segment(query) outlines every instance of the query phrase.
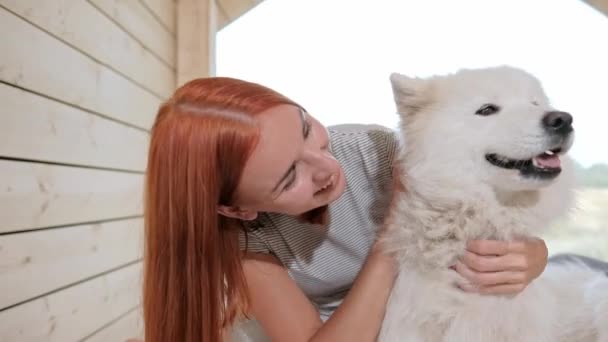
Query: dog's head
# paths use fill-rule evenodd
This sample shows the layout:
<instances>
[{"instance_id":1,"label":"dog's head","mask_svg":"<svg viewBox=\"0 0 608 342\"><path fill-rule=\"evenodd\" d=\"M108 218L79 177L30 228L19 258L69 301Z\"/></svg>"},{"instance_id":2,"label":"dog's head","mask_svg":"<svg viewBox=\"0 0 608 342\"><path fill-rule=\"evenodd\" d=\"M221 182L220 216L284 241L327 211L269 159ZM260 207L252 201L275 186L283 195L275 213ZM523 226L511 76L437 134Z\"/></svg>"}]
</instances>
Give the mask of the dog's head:
<instances>
[{"instance_id":1,"label":"dog's head","mask_svg":"<svg viewBox=\"0 0 608 342\"><path fill-rule=\"evenodd\" d=\"M493 187L508 190L523 190L534 189L548 185L560 175L563 166L560 157L568 151L572 144L574 137L571 114L552 108L538 80L520 69L504 66L492 68L469 70L462 70L454 74L427 78L411 78L394 72L390 78L398 112L401 118L400 128L404 135L406 164L410 172L415 169L419 175L427 175L445 179L459 179L486 183Z\"/></svg>"}]
</instances>

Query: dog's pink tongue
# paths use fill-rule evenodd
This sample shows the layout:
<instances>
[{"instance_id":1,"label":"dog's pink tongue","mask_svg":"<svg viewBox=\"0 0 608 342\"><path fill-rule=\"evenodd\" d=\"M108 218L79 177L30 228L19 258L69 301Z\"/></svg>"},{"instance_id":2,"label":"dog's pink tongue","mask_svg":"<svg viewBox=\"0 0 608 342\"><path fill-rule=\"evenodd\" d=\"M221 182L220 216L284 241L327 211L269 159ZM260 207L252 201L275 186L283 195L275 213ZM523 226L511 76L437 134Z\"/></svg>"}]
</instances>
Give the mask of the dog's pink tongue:
<instances>
[{"instance_id":1,"label":"dog's pink tongue","mask_svg":"<svg viewBox=\"0 0 608 342\"><path fill-rule=\"evenodd\" d=\"M561 162L558 155L554 154L555 155L542 154L542 155L535 157L536 163L537 161L538 166L546 168L558 168L561 166Z\"/></svg>"}]
</instances>

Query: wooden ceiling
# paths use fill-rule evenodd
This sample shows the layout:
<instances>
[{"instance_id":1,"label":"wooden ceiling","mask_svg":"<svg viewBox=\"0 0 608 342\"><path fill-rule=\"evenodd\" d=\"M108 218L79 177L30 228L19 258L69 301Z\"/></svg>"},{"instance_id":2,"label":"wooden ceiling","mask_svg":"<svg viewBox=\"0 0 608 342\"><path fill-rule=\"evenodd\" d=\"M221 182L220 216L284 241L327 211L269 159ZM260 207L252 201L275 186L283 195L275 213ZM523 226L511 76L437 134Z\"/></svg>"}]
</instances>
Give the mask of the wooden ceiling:
<instances>
[{"instance_id":1,"label":"wooden ceiling","mask_svg":"<svg viewBox=\"0 0 608 342\"><path fill-rule=\"evenodd\" d=\"M263 1L264 0L215 0L216 4L217 14L217 30L221 29L231 22L237 19L242 15Z\"/></svg>"},{"instance_id":2,"label":"wooden ceiling","mask_svg":"<svg viewBox=\"0 0 608 342\"><path fill-rule=\"evenodd\" d=\"M218 25L217 29L219 30L245 13L263 1L264 0L215 0L217 7L217 23ZM608 0L582 0L599 11L608 16Z\"/></svg>"},{"instance_id":3,"label":"wooden ceiling","mask_svg":"<svg viewBox=\"0 0 608 342\"><path fill-rule=\"evenodd\" d=\"M584 1L605 15L608 16L608 0L582 0Z\"/></svg>"}]
</instances>

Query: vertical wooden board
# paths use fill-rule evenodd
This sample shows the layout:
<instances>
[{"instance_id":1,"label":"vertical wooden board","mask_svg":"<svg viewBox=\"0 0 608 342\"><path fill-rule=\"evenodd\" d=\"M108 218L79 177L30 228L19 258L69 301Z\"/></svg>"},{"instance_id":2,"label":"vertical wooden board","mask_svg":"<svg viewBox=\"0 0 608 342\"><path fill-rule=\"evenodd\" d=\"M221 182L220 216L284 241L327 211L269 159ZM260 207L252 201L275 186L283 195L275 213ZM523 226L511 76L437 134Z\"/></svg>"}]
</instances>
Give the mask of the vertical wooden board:
<instances>
[{"instance_id":1,"label":"vertical wooden board","mask_svg":"<svg viewBox=\"0 0 608 342\"><path fill-rule=\"evenodd\" d=\"M143 186L143 175L139 174L32 163L0 160L0 233L52 226L56 226L140 215L142 214Z\"/></svg>"},{"instance_id":2,"label":"vertical wooden board","mask_svg":"<svg viewBox=\"0 0 608 342\"><path fill-rule=\"evenodd\" d=\"M195 78L212 76L215 75L215 51L216 21L217 17L216 4L214 0L180 0L177 5L178 19L178 33L177 37L178 41L177 50L178 55L177 78L177 85L180 86L189 81Z\"/></svg>"},{"instance_id":3,"label":"vertical wooden board","mask_svg":"<svg viewBox=\"0 0 608 342\"><path fill-rule=\"evenodd\" d=\"M117 123L75 108L4 84L0 84L0 152L0 156L56 162L71 164L93 166L140 171L145 170L146 164L149 134L140 130Z\"/></svg>"},{"instance_id":4,"label":"vertical wooden board","mask_svg":"<svg viewBox=\"0 0 608 342\"><path fill-rule=\"evenodd\" d=\"M101 11L112 18L128 32L139 39L143 44L153 51L163 60L171 66L175 68L175 39L171 33L167 31L157 19L138 0L88 0Z\"/></svg>"},{"instance_id":5,"label":"vertical wooden board","mask_svg":"<svg viewBox=\"0 0 608 342\"><path fill-rule=\"evenodd\" d=\"M2 49L0 56L0 80L25 88L74 105L146 129L150 128L160 103L157 97L69 46L5 10L0 8L0 45Z\"/></svg>"},{"instance_id":6,"label":"vertical wooden board","mask_svg":"<svg viewBox=\"0 0 608 342\"><path fill-rule=\"evenodd\" d=\"M118 71L154 92L161 98L169 97L175 85L174 74L173 70L148 51L143 46L90 4L81 0L57 0L49 1L27 0L0 0L1 5L59 38Z\"/></svg>"},{"instance_id":7,"label":"vertical wooden board","mask_svg":"<svg viewBox=\"0 0 608 342\"><path fill-rule=\"evenodd\" d=\"M69 285L140 259L143 251L143 219L137 218L90 225L84 225L0 236L0 309L19 303Z\"/></svg>"},{"instance_id":8,"label":"vertical wooden board","mask_svg":"<svg viewBox=\"0 0 608 342\"><path fill-rule=\"evenodd\" d=\"M175 19L176 15L175 10L175 0L139 0L144 2L146 5L163 24L168 31L175 35L176 31Z\"/></svg>"},{"instance_id":9,"label":"vertical wooden board","mask_svg":"<svg viewBox=\"0 0 608 342\"><path fill-rule=\"evenodd\" d=\"M141 263L137 263L124 268L70 287L49 295L0 312L0 341L37 342L56 342L77 341L89 335L100 327L139 305L141 301L141 288L142 270Z\"/></svg>"},{"instance_id":10,"label":"vertical wooden board","mask_svg":"<svg viewBox=\"0 0 608 342\"><path fill-rule=\"evenodd\" d=\"M143 318L141 308L137 308L115 322L94 334L88 338L84 339L83 342L107 342L111 341L124 342L130 339L138 338L143 340L144 332Z\"/></svg>"}]
</instances>

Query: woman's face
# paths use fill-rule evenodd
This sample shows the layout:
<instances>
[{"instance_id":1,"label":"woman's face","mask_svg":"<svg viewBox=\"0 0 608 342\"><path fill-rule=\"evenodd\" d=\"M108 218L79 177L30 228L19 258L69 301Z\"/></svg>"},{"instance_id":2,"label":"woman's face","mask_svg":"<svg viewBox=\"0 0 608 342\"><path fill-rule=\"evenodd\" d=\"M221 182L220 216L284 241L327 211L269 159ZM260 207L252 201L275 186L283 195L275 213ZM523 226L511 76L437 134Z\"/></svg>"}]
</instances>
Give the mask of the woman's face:
<instances>
[{"instance_id":1,"label":"woman's face","mask_svg":"<svg viewBox=\"0 0 608 342\"><path fill-rule=\"evenodd\" d=\"M254 219L256 213L262 211L298 215L328 204L338 198L344 191L346 184L341 166L330 152L328 131L318 121L299 108L291 105L280 105L263 112L258 116L261 132L261 136L258 144L246 164L237 191L236 201L233 208L241 219Z\"/></svg>"}]
</instances>

